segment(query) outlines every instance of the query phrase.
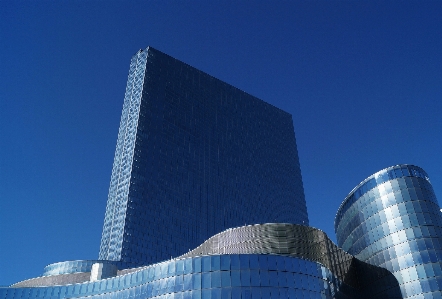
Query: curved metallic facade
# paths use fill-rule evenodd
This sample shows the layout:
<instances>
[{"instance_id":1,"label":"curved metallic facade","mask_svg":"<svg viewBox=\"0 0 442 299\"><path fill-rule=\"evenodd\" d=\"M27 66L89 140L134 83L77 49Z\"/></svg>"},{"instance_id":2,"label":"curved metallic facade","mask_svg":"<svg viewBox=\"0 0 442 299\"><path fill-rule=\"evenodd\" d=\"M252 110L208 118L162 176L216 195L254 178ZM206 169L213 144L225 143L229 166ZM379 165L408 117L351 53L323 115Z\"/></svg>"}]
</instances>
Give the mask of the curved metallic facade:
<instances>
[{"instance_id":1,"label":"curved metallic facade","mask_svg":"<svg viewBox=\"0 0 442 299\"><path fill-rule=\"evenodd\" d=\"M44 268L43 276L50 276L55 275L75 273L82 272L90 272L93 264L100 263L112 264L115 263L110 261L96 260L76 260L74 261L69 261L54 263L49 265Z\"/></svg>"},{"instance_id":2,"label":"curved metallic facade","mask_svg":"<svg viewBox=\"0 0 442 299\"><path fill-rule=\"evenodd\" d=\"M326 267L340 283L337 289L339 296L350 296L350 298L401 298L398 282L390 272L382 268L373 266L360 261L334 244L323 231L315 228L301 225L272 223L252 225L229 229L212 237L195 249L180 257L189 257L202 255L223 254L276 254L314 261Z\"/></svg>"},{"instance_id":3,"label":"curved metallic facade","mask_svg":"<svg viewBox=\"0 0 442 299\"><path fill-rule=\"evenodd\" d=\"M399 282L403 298L441 298L442 284L442 219L440 209L428 176L424 170L416 166L410 165L398 165L381 170L369 177L359 184L346 198L339 209L335 221L335 229L339 247L361 260L370 264L382 267L392 272Z\"/></svg>"},{"instance_id":4,"label":"curved metallic facade","mask_svg":"<svg viewBox=\"0 0 442 299\"><path fill-rule=\"evenodd\" d=\"M394 277L386 270L360 262L334 245L322 231L306 226L287 224L263 224L230 229L211 238L197 248L178 258L149 266L119 271L116 277L92 281L78 281L78 275L87 273L61 274L36 278L33 285L29 281L16 284L10 288L0 288L0 299L13 298L161 298L167 299L208 298L234 299L241 298L293 298L326 299L337 298L341 299L362 298L400 298L400 290L394 287ZM64 262L68 265L74 262Z\"/></svg>"},{"instance_id":5,"label":"curved metallic facade","mask_svg":"<svg viewBox=\"0 0 442 299\"><path fill-rule=\"evenodd\" d=\"M10 286L14 288L33 287L42 287L63 285L72 284L82 283L90 281L91 272L78 272L80 273L60 274L58 275L44 276L33 278L18 282Z\"/></svg>"},{"instance_id":6,"label":"curved metallic facade","mask_svg":"<svg viewBox=\"0 0 442 299\"><path fill-rule=\"evenodd\" d=\"M338 277L343 281L352 264L353 256L352 256L336 246L327 236L323 231L307 226L288 224L258 224L229 229L212 237L195 249L180 257L189 257L205 255L222 254L273 254L284 255L306 259L320 263L328 268Z\"/></svg>"},{"instance_id":7,"label":"curved metallic facade","mask_svg":"<svg viewBox=\"0 0 442 299\"><path fill-rule=\"evenodd\" d=\"M273 255L258 255L215 255L172 260L142 268L132 273L95 282L36 288L0 288L0 298L130 298L208 298L330 298L348 298L337 293L340 282L326 267L314 262L296 258Z\"/></svg>"}]
</instances>

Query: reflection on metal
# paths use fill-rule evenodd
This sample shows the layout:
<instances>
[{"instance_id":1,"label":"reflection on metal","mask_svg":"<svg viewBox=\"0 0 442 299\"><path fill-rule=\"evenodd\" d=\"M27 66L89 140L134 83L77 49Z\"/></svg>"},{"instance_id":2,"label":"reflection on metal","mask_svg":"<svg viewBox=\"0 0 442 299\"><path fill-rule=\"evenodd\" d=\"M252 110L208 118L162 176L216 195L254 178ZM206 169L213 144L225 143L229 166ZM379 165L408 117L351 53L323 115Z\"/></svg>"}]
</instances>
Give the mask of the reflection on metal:
<instances>
[{"instance_id":1,"label":"reflection on metal","mask_svg":"<svg viewBox=\"0 0 442 299\"><path fill-rule=\"evenodd\" d=\"M63 274L67 274L85 272L91 272L92 266L93 264L98 263L114 264L115 263L110 261L96 260L75 260L73 261L67 261L50 264L44 268L43 276L50 276Z\"/></svg>"},{"instance_id":2,"label":"reflection on metal","mask_svg":"<svg viewBox=\"0 0 442 299\"><path fill-rule=\"evenodd\" d=\"M335 231L338 231L338 226L342 225L341 220L343 216L350 207L361 197L371 190L384 183L390 180L402 177L411 177L422 178L429 182L431 182L426 172L421 168L417 166L413 165L401 164L403 165L398 165L389 167L381 170L370 176L357 185L347 196L341 204L336 214L335 221Z\"/></svg>"},{"instance_id":3,"label":"reflection on metal","mask_svg":"<svg viewBox=\"0 0 442 299\"><path fill-rule=\"evenodd\" d=\"M37 287L62 285L82 283L90 281L90 272L83 272L79 273L62 274L50 276L44 276L21 281L10 286L12 288Z\"/></svg>"},{"instance_id":4,"label":"reflection on metal","mask_svg":"<svg viewBox=\"0 0 442 299\"><path fill-rule=\"evenodd\" d=\"M205 255L228 254L271 254L282 255L300 258L320 263L326 267L341 281L350 287L360 291L360 296L367 298L399 298L400 293L397 282L393 275L385 269L367 264L358 260L335 245L322 230L302 225L272 223L252 225L229 229L212 237L195 249L181 256L180 258ZM345 284L342 290L345 294Z\"/></svg>"},{"instance_id":5,"label":"reflection on metal","mask_svg":"<svg viewBox=\"0 0 442 299\"><path fill-rule=\"evenodd\" d=\"M262 224L252 225L229 229L212 237L195 249L181 256L186 257L214 254L274 254L285 255L302 258L321 263L328 268L342 279L349 270L353 257L335 245L327 236L323 231L307 226L291 224L274 224Z\"/></svg>"},{"instance_id":6,"label":"reflection on metal","mask_svg":"<svg viewBox=\"0 0 442 299\"><path fill-rule=\"evenodd\" d=\"M362 261L366 263L384 268L392 273L400 283L403 298L441 298L442 286L442 219L439 206L427 173L422 169L413 165L397 165L382 170L372 175L366 179L350 192L340 207L335 220L335 229L339 246Z\"/></svg>"},{"instance_id":7,"label":"reflection on metal","mask_svg":"<svg viewBox=\"0 0 442 299\"><path fill-rule=\"evenodd\" d=\"M94 263L91 270L90 281L95 281L104 279L112 277L115 277L117 274L117 268L115 265L106 263Z\"/></svg>"},{"instance_id":8,"label":"reflection on metal","mask_svg":"<svg viewBox=\"0 0 442 299\"><path fill-rule=\"evenodd\" d=\"M19 298L23 292L37 289L31 287L40 286L34 298L53 299L55 293L60 294L60 298L84 298L97 299L112 295L116 298L171 298L168 296L179 296L174 298L220 298L221 294L229 294L221 298L237 299L248 293L260 294L258 298L309 298L334 299L354 298L371 299L400 298L400 292L397 281L387 270L361 262L344 252L330 241L324 232L307 226L288 224L261 224L230 229L214 236L195 249L180 257L148 266L122 270L115 273L116 267L109 263L105 266L112 267L110 276L118 275L106 279L107 274L101 269L103 273L75 273L41 277L19 283L8 289L0 289L0 298ZM89 264L84 261L73 261L50 265L48 269L54 270ZM92 269L97 265L102 266L102 262L93 264Z\"/></svg>"}]
</instances>

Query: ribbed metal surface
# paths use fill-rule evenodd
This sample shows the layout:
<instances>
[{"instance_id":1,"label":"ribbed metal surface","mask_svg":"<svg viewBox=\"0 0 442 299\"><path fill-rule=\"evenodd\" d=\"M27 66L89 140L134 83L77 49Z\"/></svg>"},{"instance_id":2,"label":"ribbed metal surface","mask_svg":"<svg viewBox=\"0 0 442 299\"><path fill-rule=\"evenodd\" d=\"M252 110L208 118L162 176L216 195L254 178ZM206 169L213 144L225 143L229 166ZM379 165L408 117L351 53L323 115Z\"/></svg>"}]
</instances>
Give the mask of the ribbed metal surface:
<instances>
[{"instance_id":1,"label":"ribbed metal surface","mask_svg":"<svg viewBox=\"0 0 442 299\"><path fill-rule=\"evenodd\" d=\"M343 282L352 287L360 290L369 298L384 298L389 291L390 298L397 298L396 294L400 294L397 288L397 283L389 271L378 267L372 266L358 260L334 244L323 231L308 226L280 223L270 223L253 225L229 229L212 237L195 249L179 257L180 258L222 254L272 254L283 255L305 259L320 263L326 267ZM384 285L380 290L375 286Z\"/></svg>"},{"instance_id":2,"label":"ribbed metal surface","mask_svg":"<svg viewBox=\"0 0 442 299\"><path fill-rule=\"evenodd\" d=\"M348 273L353 257L335 245L327 236L323 231L311 227L292 224L258 224L229 229L212 237L195 249L180 257L187 257L216 254L272 254L285 255L302 258L321 263L332 271L342 279L344 278L344 274Z\"/></svg>"},{"instance_id":3,"label":"ribbed metal surface","mask_svg":"<svg viewBox=\"0 0 442 299\"><path fill-rule=\"evenodd\" d=\"M322 275L327 277L324 283L328 284L328 288L335 288L339 290L335 298L353 298L370 299L401 298L397 282L392 274L387 270L361 262L335 245L324 232L314 228L300 225L288 224L262 224L235 228L227 230L214 236L195 249L182 256L161 263L143 267L120 270L109 285L114 285L128 280L138 285L144 279L153 279L154 274L165 278L171 275L191 274L191 271L195 271L195 275L201 271L201 264L205 265L204 272L231 271L229 263L221 262L224 268L220 269L220 261L241 260L241 254L246 255L245 260L256 255L261 259L265 254L274 255L282 262L284 256L312 261L311 265L317 265L316 269L323 269ZM95 282L88 282L90 273L76 273L37 278L15 284L12 288L23 287L69 285L83 282L92 284ZM311 275L314 268L306 267L304 263L286 262L292 258L285 258L284 267L273 265L272 272L278 271ZM264 257L265 263L258 263L259 273L268 271L267 264L267 257ZM249 262L241 263L242 267L249 273ZM275 286L279 285L278 281L274 280ZM327 271L331 271L331 275L327 276ZM234 270L239 271L238 264ZM123 288L129 287L125 282ZM285 278L280 282L284 284ZM134 274L138 272L145 274ZM355 297L355 292L359 294Z\"/></svg>"},{"instance_id":4,"label":"ribbed metal surface","mask_svg":"<svg viewBox=\"0 0 442 299\"><path fill-rule=\"evenodd\" d=\"M81 272L83 273L60 274L61 275L46 276L34 278L19 282L10 286L14 288L29 287L33 287L50 286L61 285L81 283L89 281L90 277L90 272Z\"/></svg>"}]
</instances>

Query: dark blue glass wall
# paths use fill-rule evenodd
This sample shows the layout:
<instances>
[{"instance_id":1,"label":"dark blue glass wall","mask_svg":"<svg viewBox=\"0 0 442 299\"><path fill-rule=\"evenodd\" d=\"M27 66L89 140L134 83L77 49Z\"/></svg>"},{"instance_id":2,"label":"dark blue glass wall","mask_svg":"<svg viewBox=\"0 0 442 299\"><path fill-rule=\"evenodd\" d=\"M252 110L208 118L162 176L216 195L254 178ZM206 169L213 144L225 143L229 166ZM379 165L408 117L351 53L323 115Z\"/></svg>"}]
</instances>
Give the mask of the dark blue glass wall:
<instances>
[{"instance_id":1,"label":"dark blue glass wall","mask_svg":"<svg viewBox=\"0 0 442 299\"><path fill-rule=\"evenodd\" d=\"M393 273L400 285L403 298L442 298L442 219L440 209L427 174L420 167L409 165L399 165L379 171L365 180L354 189L344 201L337 214L335 225L339 247L361 260L370 264L382 267Z\"/></svg>"},{"instance_id":2,"label":"dark blue glass wall","mask_svg":"<svg viewBox=\"0 0 442 299\"><path fill-rule=\"evenodd\" d=\"M211 236L228 228L248 224L273 222L308 224L307 214L292 119L290 114L279 109L156 50L149 48L137 53L132 59L118 138L100 251L99 259L121 261L132 266L152 263L180 255L195 247Z\"/></svg>"}]
</instances>

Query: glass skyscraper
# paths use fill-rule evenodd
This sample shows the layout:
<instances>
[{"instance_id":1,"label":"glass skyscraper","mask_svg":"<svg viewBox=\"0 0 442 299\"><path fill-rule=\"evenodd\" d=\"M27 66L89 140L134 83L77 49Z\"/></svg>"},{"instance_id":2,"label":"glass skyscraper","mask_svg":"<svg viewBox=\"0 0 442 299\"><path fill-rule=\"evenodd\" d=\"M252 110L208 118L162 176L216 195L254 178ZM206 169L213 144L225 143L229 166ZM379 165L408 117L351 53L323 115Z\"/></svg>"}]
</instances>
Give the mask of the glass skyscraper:
<instances>
[{"instance_id":1,"label":"glass skyscraper","mask_svg":"<svg viewBox=\"0 0 442 299\"><path fill-rule=\"evenodd\" d=\"M211 236L228 228L248 224L272 222L284 222L308 225L308 220L297 150L291 115L267 103L159 51L149 47L135 54L131 61L112 173L99 256L100 260L120 261L125 265L135 266L148 264L183 254Z\"/></svg>"},{"instance_id":2,"label":"glass skyscraper","mask_svg":"<svg viewBox=\"0 0 442 299\"><path fill-rule=\"evenodd\" d=\"M132 58L115 154L99 259L58 262L46 266L41 276L16 283L9 287L0 287L0 299L61 299L66 298L111 299L424 299L442 299L442 219L439 206L427 174L423 169L412 165L398 165L384 169L367 178L351 191L340 206L335 219L335 229L339 246L335 245L321 229L309 228L291 115L156 50L149 48L140 51Z\"/></svg>"}]
</instances>

